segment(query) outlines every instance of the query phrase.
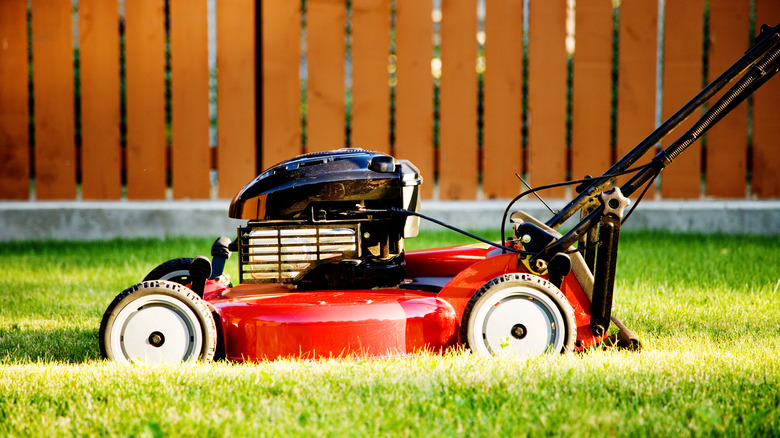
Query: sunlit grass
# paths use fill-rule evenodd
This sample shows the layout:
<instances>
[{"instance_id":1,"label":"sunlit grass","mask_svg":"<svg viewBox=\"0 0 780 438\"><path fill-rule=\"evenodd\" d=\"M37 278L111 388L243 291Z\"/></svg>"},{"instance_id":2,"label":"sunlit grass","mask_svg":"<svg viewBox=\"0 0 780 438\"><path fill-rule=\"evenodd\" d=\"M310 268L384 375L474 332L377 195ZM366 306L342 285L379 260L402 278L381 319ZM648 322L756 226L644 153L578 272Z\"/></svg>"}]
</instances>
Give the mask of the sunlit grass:
<instances>
[{"instance_id":1,"label":"sunlit grass","mask_svg":"<svg viewBox=\"0 0 780 438\"><path fill-rule=\"evenodd\" d=\"M597 349L561 356L543 356L524 362L477 358L463 351L419 356L404 360L282 361L253 364L215 363L168 367L120 366L100 360L96 336L101 316L111 299L165 259L209 253L211 239L142 240L81 243L35 243L2 244L0 288L0 436L118 435L281 436L513 436L536 435L577 436L690 436L694 435L775 436L780 432L780 314L778 237L702 236L626 232L622 235L614 313L639 336L645 349L639 353ZM407 247L435 246L469 242L446 231L409 240ZM227 269L235 275L235 258Z\"/></svg>"}]
</instances>

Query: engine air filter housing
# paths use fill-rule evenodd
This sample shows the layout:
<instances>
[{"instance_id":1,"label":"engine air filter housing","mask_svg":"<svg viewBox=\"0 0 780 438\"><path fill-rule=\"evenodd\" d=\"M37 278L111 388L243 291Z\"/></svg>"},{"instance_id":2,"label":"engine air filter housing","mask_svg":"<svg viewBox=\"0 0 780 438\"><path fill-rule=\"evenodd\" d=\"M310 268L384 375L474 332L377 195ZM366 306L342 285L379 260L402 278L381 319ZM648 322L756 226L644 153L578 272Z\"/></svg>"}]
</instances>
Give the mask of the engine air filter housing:
<instances>
[{"instance_id":1,"label":"engine air filter housing","mask_svg":"<svg viewBox=\"0 0 780 438\"><path fill-rule=\"evenodd\" d=\"M241 255L241 282L281 282L313 287L356 288L387 286L400 283L404 278L403 239L416 236L419 228L419 217L397 213L397 209L419 212L419 189L422 179L416 167L406 160L398 160L388 155L353 148L303 155L271 167L242 189L231 202L229 216L249 220L247 226L239 229L239 251Z\"/></svg>"}]
</instances>

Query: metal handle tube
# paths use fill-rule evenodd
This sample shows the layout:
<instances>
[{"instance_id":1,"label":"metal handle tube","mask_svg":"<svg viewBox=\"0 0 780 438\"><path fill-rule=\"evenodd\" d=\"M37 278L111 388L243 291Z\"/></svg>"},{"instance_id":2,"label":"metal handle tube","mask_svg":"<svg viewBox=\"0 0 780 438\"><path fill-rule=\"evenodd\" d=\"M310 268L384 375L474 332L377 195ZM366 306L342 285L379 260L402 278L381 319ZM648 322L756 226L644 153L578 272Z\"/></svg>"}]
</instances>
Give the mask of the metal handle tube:
<instances>
[{"instance_id":1,"label":"metal handle tube","mask_svg":"<svg viewBox=\"0 0 780 438\"><path fill-rule=\"evenodd\" d=\"M668 119L609 169L603 175L607 175L620 172L627 169L679 125L685 121L693 112L705 103L735 78L743 73L760 58L777 45L780 38L780 25L773 28L764 27L761 34L754 44L744 55ZM597 180L566 205L561 211L545 223L552 228L557 228L592 199L613 183L616 177Z\"/></svg>"}]
</instances>

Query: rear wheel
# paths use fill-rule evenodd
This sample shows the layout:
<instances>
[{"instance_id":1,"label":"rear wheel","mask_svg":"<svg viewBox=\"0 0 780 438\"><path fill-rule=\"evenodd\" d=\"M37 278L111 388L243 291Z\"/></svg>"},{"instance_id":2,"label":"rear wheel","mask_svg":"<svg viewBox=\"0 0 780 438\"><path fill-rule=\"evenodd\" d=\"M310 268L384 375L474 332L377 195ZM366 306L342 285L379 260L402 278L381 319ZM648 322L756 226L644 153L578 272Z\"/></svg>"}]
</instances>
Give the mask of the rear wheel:
<instances>
[{"instance_id":1,"label":"rear wheel","mask_svg":"<svg viewBox=\"0 0 780 438\"><path fill-rule=\"evenodd\" d=\"M475 354L483 356L498 355L507 355L526 358L546 353L560 353L573 348L576 336L576 326L573 309L559 289L543 278L523 273L501 275L482 286L472 297L465 310L461 326L461 339Z\"/></svg>"},{"instance_id":2,"label":"rear wheel","mask_svg":"<svg viewBox=\"0 0 780 438\"><path fill-rule=\"evenodd\" d=\"M217 339L216 325L208 307L193 291L176 283L165 281L148 281L133 286L120 293L108 307L102 319L99 334L101 356L122 363L131 363L137 361L148 363L169 363L192 362L198 360L211 361L215 354Z\"/></svg>"},{"instance_id":3,"label":"rear wheel","mask_svg":"<svg viewBox=\"0 0 780 438\"><path fill-rule=\"evenodd\" d=\"M185 258L180 258L169 260L159 265L147 274L143 281L158 280L162 280L171 281L179 284L186 285L191 284L189 269L190 264L194 259L190 257L183 257Z\"/></svg>"}]
</instances>

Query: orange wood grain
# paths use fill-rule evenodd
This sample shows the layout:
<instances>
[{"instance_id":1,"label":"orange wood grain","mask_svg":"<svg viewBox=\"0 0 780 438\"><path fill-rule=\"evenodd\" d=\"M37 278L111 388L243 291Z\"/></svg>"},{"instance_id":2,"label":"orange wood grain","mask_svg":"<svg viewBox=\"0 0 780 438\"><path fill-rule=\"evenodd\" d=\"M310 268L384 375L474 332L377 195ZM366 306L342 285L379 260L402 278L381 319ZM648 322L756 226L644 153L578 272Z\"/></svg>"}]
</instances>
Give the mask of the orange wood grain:
<instances>
[{"instance_id":1,"label":"orange wood grain","mask_svg":"<svg viewBox=\"0 0 780 438\"><path fill-rule=\"evenodd\" d=\"M210 174L209 102L208 29L208 13L206 0L170 0L170 56L172 91L171 151L172 191L175 199L204 199L210 197Z\"/></svg>"},{"instance_id":2,"label":"orange wood grain","mask_svg":"<svg viewBox=\"0 0 780 438\"><path fill-rule=\"evenodd\" d=\"M572 130L571 151L572 157L571 170L573 179L582 178L586 175L596 176L604 173L612 163L610 131L612 83L612 25L613 9L611 0L580 0L575 16L576 45L573 63L572 108Z\"/></svg>"},{"instance_id":3,"label":"orange wood grain","mask_svg":"<svg viewBox=\"0 0 780 438\"><path fill-rule=\"evenodd\" d=\"M702 89L702 68L703 34L697 30L703 28L704 0L667 0L665 11L665 19L662 117L666 119L672 115ZM701 197L701 180L702 174L701 143L697 141L675 160L673 164L661 174L661 194L664 199L695 199ZM668 136L663 143L666 147L686 131L702 113L696 112Z\"/></svg>"},{"instance_id":4,"label":"orange wood grain","mask_svg":"<svg viewBox=\"0 0 780 438\"><path fill-rule=\"evenodd\" d=\"M752 191L753 195L761 199L774 198L780 198L780 148L778 144L778 133L780 133L780 109L777 104L780 100L780 79L777 75L754 94L753 123ZM756 33L762 24L774 26L780 23L780 3L774 0L756 0Z\"/></svg>"},{"instance_id":5,"label":"orange wood grain","mask_svg":"<svg viewBox=\"0 0 780 438\"><path fill-rule=\"evenodd\" d=\"M478 157L477 142L477 75L476 71L477 45L476 35L477 29L476 0L443 0L442 5L441 38L441 51L442 71L440 91L440 106L439 183L441 199L475 199L477 192Z\"/></svg>"},{"instance_id":6,"label":"orange wood grain","mask_svg":"<svg viewBox=\"0 0 780 438\"><path fill-rule=\"evenodd\" d=\"M522 188L514 173L522 174L522 101L523 19L522 2L511 0L487 0L486 5L485 28L486 36L485 47L486 69L484 75L484 107L483 184L483 193L486 198L511 198L517 195Z\"/></svg>"},{"instance_id":7,"label":"orange wood grain","mask_svg":"<svg viewBox=\"0 0 780 438\"><path fill-rule=\"evenodd\" d=\"M308 73L307 96L307 151L311 152L337 149L345 146L345 55L346 7L344 2L333 0L307 0L307 47Z\"/></svg>"},{"instance_id":8,"label":"orange wood grain","mask_svg":"<svg viewBox=\"0 0 780 438\"><path fill-rule=\"evenodd\" d=\"M76 163L73 62L73 39L71 8L70 2L57 2L35 1L32 5L32 28L35 128L35 186L37 200L57 200L76 199Z\"/></svg>"},{"instance_id":9,"label":"orange wood grain","mask_svg":"<svg viewBox=\"0 0 780 438\"><path fill-rule=\"evenodd\" d=\"M390 153L390 96L388 62L390 51L390 0L353 0L352 5L352 122L351 146Z\"/></svg>"},{"instance_id":10,"label":"orange wood grain","mask_svg":"<svg viewBox=\"0 0 780 438\"><path fill-rule=\"evenodd\" d=\"M619 12L618 98L617 111L616 155L619 159L632 149L652 132L655 126L657 41L658 7L657 2L649 1L621 1ZM628 177L618 178L619 184L626 181ZM653 197L654 189L648 191L648 197ZM654 152L650 151L647 156L651 158Z\"/></svg>"},{"instance_id":11,"label":"orange wood grain","mask_svg":"<svg viewBox=\"0 0 780 438\"><path fill-rule=\"evenodd\" d=\"M28 68L27 49L28 45L27 28L27 0L6 0L0 2L0 58L0 199L15 200L25 200L30 198L30 166L28 120Z\"/></svg>"},{"instance_id":12,"label":"orange wood grain","mask_svg":"<svg viewBox=\"0 0 780 438\"><path fill-rule=\"evenodd\" d=\"M743 103L717 124L707 133L705 194L712 197L731 198L742 198L746 197L747 173L747 105ZM746 0L712 1L710 7L709 62L708 81L713 80L736 61L747 49L749 41L750 0Z\"/></svg>"},{"instance_id":13,"label":"orange wood grain","mask_svg":"<svg viewBox=\"0 0 780 438\"><path fill-rule=\"evenodd\" d=\"M119 199L122 193L121 180L120 109L120 94L119 15L118 2L114 0L80 0L79 6L80 74L81 108L81 150L82 198L87 199Z\"/></svg>"},{"instance_id":14,"label":"orange wood grain","mask_svg":"<svg viewBox=\"0 0 780 438\"><path fill-rule=\"evenodd\" d=\"M300 36L301 16L298 2L286 1L262 1L262 64L262 167L266 168L297 155L302 152L301 129L301 84L299 70L301 41Z\"/></svg>"},{"instance_id":15,"label":"orange wood grain","mask_svg":"<svg viewBox=\"0 0 780 438\"><path fill-rule=\"evenodd\" d=\"M536 186L564 181L566 177L567 152L566 137L566 91L567 57L565 41L566 0L547 1L531 0L529 8L529 19L528 54L529 58L528 97L529 125L528 152L528 171L529 184ZM563 198L565 194L563 187L545 191L540 194L549 198Z\"/></svg>"},{"instance_id":16,"label":"orange wood grain","mask_svg":"<svg viewBox=\"0 0 780 438\"><path fill-rule=\"evenodd\" d=\"M255 2L251 0L230 0L217 2L217 120L217 155L218 197L223 198L232 198L238 190L253 179L257 174L256 114L255 27Z\"/></svg>"},{"instance_id":17,"label":"orange wood grain","mask_svg":"<svg viewBox=\"0 0 780 438\"><path fill-rule=\"evenodd\" d=\"M432 198L434 183L434 161L433 132L434 118L433 95L434 86L431 71L431 59L433 55L433 24L431 20L432 3L415 0L396 0L396 54L397 58L396 71L396 100L395 153L398 158L410 160L420 171L424 179L420 191L423 198L428 199Z\"/></svg>"},{"instance_id":18,"label":"orange wood grain","mask_svg":"<svg viewBox=\"0 0 780 438\"><path fill-rule=\"evenodd\" d=\"M164 0L126 1L125 6L126 97L127 113L127 198L135 200L164 199L166 195L166 169L165 82L165 47Z\"/></svg>"}]
</instances>

